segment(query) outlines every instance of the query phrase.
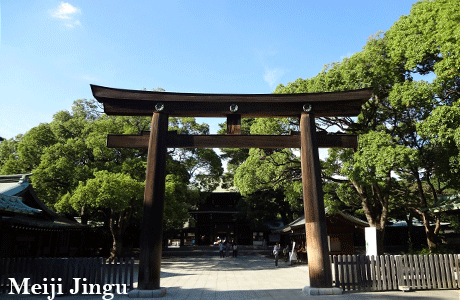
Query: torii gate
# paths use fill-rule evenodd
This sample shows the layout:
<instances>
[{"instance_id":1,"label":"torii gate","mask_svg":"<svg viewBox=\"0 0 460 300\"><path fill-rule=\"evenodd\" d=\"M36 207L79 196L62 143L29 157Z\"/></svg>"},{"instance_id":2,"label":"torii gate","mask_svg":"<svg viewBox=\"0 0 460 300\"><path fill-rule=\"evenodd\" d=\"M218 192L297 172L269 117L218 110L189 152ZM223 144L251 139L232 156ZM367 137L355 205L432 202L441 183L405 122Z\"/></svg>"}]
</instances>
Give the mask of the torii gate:
<instances>
[{"instance_id":1,"label":"torii gate","mask_svg":"<svg viewBox=\"0 0 460 300\"><path fill-rule=\"evenodd\" d=\"M146 116L153 115L150 133L138 135L108 135L107 142L108 147L148 148L148 152L139 268L138 286L140 290L160 290L160 273L162 249L162 230L165 183L165 169L167 148L300 148L307 251L309 260L310 286L316 288L331 288L332 279L327 238L325 212L318 151L318 147L357 147L357 137L352 135L316 134L315 117L332 117L357 116L360 112L362 104L373 95L371 88L341 92L286 94L209 94L161 92L117 89L91 85L93 96L104 105L104 112L109 115ZM260 135L241 135L241 117L300 117L300 133L280 136ZM179 135L175 132L168 132L168 116L181 117L227 117L227 135Z\"/></svg>"}]
</instances>

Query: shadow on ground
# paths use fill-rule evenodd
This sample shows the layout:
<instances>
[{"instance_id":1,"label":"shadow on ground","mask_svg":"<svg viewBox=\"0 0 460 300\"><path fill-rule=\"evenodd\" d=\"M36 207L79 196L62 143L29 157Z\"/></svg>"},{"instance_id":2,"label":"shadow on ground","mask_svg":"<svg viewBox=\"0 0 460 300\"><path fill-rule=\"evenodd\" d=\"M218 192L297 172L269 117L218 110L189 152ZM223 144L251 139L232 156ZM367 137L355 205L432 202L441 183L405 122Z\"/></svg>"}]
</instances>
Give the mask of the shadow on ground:
<instances>
[{"instance_id":1,"label":"shadow on ground","mask_svg":"<svg viewBox=\"0 0 460 300\"><path fill-rule=\"evenodd\" d=\"M210 289L201 288L195 289L186 289L179 287L168 287L166 295L160 299L174 299L178 300L185 299L223 299L227 300L262 299L287 299L291 300L310 299L322 300L326 299L341 300L369 300L373 299L378 300L393 300L400 299L423 300L459 300L458 291L447 290L443 296L434 295L427 291L420 291L408 293L389 292L373 293L344 293L343 295L313 296L306 296L298 289L288 289L236 290L218 291ZM0 294L0 299L12 299L16 300L37 299L46 299L45 295L12 295ZM74 295L70 296L67 295L54 298L57 300L75 300L80 299L84 300L101 299L103 295ZM113 299L140 299L138 298L130 298L126 295L114 295Z\"/></svg>"},{"instance_id":2,"label":"shadow on ground","mask_svg":"<svg viewBox=\"0 0 460 300\"><path fill-rule=\"evenodd\" d=\"M444 300L449 299L456 300L460 298L452 292L452 297L440 297L429 295L423 291L417 292L413 292L409 294L403 294L396 292L391 293L386 292L378 293L345 293L341 295L313 296L307 296L302 294L301 290L297 289L286 289L238 290L218 291L210 289L201 288L195 289L184 289L180 287L168 287L166 295L161 299L224 299L228 300L261 299L288 299L292 300L301 299L311 299L322 300L326 299L343 300L368 300L372 299L379 300L394 300L398 299L425 300Z\"/></svg>"},{"instance_id":3,"label":"shadow on ground","mask_svg":"<svg viewBox=\"0 0 460 300\"><path fill-rule=\"evenodd\" d=\"M172 257L168 258L163 258L162 263L162 268L168 268L168 266L174 266L177 268L189 270L199 270L200 272L205 270L212 271L232 271L255 270L266 270L275 268L274 261L260 256L254 256L248 257L247 255L244 259L240 258L226 257L227 258L213 257L198 257L176 258ZM279 264L279 268L289 268L290 266L284 262L280 261Z\"/></svg>"}]
</instances>

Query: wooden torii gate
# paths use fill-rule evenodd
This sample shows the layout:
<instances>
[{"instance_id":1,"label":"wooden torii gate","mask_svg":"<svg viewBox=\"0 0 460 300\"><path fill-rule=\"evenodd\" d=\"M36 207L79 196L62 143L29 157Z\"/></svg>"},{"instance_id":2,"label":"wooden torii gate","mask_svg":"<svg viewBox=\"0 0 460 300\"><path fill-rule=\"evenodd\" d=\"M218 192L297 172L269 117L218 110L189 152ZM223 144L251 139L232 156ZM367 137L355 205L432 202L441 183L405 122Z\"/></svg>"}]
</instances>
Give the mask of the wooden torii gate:
<instances>
[{"instance_id":1,"label":"wooden torii gate","mask_svg":"<svg viewBox=\"0 0 460 300\"><path fill-rule=\"evenodd\" d=\"M357 136L348 135L316 134L315 117L324 117L357 116L360 112L362 104L372 96L372 88L341 92L298 94L209 94L161 92L117 89L91 85L93 96L103 104L105 113L109 115L148 116L152 115L151 132L138 135L108 135L107 142L108 147L148 148L148 153L141 239L138 285L139 290L153 290L160 289L160 273L162 249L162 230L165 183L165 169L167 148L300 148L307 249L309 260L310 286L316 288L331 288L332 280L327 239L325 212L318 151L318 147L357 147ZM259 135L241 135L241 117L300 117L300 133L279 136ZM175 132L168 132L168 116L179 117L227 117L227 135L180 135Z\"/></svg>"}]
</instances>

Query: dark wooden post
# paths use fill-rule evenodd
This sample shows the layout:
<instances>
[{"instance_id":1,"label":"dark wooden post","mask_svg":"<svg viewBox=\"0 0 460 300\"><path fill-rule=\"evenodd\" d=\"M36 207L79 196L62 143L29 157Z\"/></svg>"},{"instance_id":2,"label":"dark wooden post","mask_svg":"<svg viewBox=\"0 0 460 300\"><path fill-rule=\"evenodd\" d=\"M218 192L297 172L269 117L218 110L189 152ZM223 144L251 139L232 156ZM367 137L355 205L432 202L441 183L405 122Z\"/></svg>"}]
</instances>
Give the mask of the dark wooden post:
<instances>
[{"instance_id":1,"label":"dark wooden post","mask_svg":"<svg viewBox=\"0 0 460 300\"><path fill-rule=\"evenodd\" d=\"M302 113L300 120L301 144L301 164L304 206L306 237L308 260L310 279L310 286L316 288L328 288L332 287L332 277L327 238L326 220L323 194L321 178L321 173L316 135L315 117L310 113Z\"/></svg>"},{"instance_id":2,"label":"dark wooden post","mask_svg":"<svg viewBox=\"0 0 460 300\"><path fill-rule=\"evenodd\" d=\"M241 134L241 115L237 114L233 114L231 115L227 115L227 134Z\"/></svg>"},{"instance_id":3,"label":"dark wooden post","mask_svg":"<svg viewBox=\"0 0 460 300\"><path fill-rule=\"evenodd\" d=\"M166 151L166 137L168 129L168 115L161 113L154 113L152 119L147 161L146 178L143 208L143 223L141 237L138 286L139 290L152 290L160 288L160 276L162 249L163 216L165 185Z\"/></svg>"}]
</instances>

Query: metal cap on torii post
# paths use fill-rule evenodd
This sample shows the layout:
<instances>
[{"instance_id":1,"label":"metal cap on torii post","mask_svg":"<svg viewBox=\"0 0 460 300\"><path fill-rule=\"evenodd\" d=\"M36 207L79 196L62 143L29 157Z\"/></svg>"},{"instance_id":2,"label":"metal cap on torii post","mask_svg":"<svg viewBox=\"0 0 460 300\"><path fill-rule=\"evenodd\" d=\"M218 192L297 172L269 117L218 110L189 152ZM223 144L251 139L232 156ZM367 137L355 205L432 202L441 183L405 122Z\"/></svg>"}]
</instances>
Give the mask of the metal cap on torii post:
<instances>
[{"instance_id":1,"label":"metal cap on torii post","mask_svg":"<svg viewBox=\"0 0 460 300\"><path fill-rule=\"evenodd\" d=\"M160 277L162 242L162 228L164 197L166 148L170 147L184 148L300 148L307 247L309 259L310 286L316 288L332 288L332 279L327 240L326 223L318 153L318 147L357 147L357 136L316 134L314 117L333 117L356 116L360 113L362 104L372 96L372 88L340 92L297 94L213 94L177 93L131 90L117 89L91 85L93 96L104 105L104 112L109 115L152 116L151 132L138 135L108 135L108 147L148 148L148 155L144 201L144 208L139 269L139 293L151 296L148 291L159 290L161 295L165 294L160 287ZM300 134L292 134L287 136L241 135L241 117L300 117ZM168 116L179 117L227 117L227 135L179 135L174 132L168 132Z\"/></svg>"}]
</instances>

